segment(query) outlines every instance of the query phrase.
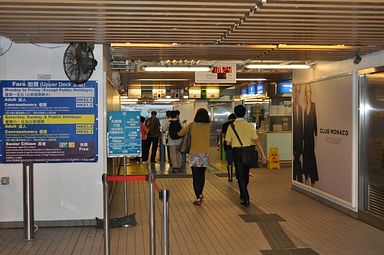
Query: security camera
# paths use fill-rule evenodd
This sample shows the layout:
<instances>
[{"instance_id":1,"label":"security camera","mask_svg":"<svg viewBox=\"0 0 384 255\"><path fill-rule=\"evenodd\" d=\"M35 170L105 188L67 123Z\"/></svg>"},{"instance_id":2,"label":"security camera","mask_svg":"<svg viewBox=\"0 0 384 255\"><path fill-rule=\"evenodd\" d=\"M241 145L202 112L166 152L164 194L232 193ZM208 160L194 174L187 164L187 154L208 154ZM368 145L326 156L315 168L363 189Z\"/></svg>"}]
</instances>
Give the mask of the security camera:
<instances>
[{"instance_id":1,"label":"security camera","mask_svg":"<svg viewBox=\"0 0 384 255\"><path fill-rule=\"evenodd\" d=\"M353 60L354 65L355 64L359 64L361 62L362 58L356 51L356 55L354 59Z\"/></svg>"}]
</instances>

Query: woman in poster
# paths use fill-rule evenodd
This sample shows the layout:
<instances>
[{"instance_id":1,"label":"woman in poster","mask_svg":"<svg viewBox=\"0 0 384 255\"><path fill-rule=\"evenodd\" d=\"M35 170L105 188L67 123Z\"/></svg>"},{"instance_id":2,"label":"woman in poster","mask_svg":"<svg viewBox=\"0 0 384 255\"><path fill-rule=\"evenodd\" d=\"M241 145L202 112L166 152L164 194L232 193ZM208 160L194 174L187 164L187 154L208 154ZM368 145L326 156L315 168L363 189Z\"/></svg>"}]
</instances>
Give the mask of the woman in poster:
<instances>
[{"instance_id":1,"label":"woman in poster","mask_svg":"<svg viewBox=\"0 0 384 255\"><path fill-rule=\"evenodd\" d=\"M293 155L294 159L293 164L293 179L302 183L303 182L302 167L302 163L301 159L303 151L303 112L302 107L300 103L301 85L294 85L293 110Z\"/></svg>"},{"instance_id":2,"label":"woman in poster","mask_svg":"<svg viewBox=\"0 0 384 255\"><path fill-rule=\"evenodd\" d=\"M312 100L311 95L312 93L311 88L311 84L305 84L305 98L304 121L304 131L303 140L304 144L303 151L303 166L302 170L305 178L305 183L309 185L309 180L310 178L312 188L314 186L315 182L319 180L315 153L314 148L315 150L315 136L317 136L317 121L315 104Z\"/></svg>"}]
</instances>

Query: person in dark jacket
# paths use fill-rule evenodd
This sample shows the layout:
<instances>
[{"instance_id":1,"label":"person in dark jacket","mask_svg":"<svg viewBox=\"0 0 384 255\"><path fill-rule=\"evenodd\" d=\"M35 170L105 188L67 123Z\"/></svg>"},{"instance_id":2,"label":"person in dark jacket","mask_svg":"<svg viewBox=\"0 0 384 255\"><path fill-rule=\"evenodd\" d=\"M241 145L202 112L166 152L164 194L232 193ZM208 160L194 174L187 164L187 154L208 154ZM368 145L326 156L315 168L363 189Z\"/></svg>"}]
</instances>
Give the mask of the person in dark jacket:
<instances>
[{"instance_id":1,"label":"person in dark jacket","mask_svg":"<svg viewBox=\"0 0 384 255\"><path fill-rule=\"evenodd\" d=\"M147 135L148 145L148 150L151 146L151 158L150 156L151 163L156 163L156 155L159 142L159 138L161 133L160 130L160 122L158 118L156 117L157 113L156 111L151 111L151 116L148 120L147 118L146 124L149 129L149 131Z\"/></svg>"},{"instance_id":2,"label":"person in dark jacket","mask_svg":"<svg viewBox=\"0 0 384 255\"><path fill-rule=\"evenodd\" d=\"M228 182L232 182L233 180L232 176L233 172L233 154L232 147L224 142L223 147L226 154L227 164ZM221 131L218 145L220 146L222 141L224 140L226 133L230 124L234 122L236 118L236 114L232 113L228 116L228 121L223 124L222 127ZM238 178L237 174L236 177Z\"/></svg>"}]
</instances>

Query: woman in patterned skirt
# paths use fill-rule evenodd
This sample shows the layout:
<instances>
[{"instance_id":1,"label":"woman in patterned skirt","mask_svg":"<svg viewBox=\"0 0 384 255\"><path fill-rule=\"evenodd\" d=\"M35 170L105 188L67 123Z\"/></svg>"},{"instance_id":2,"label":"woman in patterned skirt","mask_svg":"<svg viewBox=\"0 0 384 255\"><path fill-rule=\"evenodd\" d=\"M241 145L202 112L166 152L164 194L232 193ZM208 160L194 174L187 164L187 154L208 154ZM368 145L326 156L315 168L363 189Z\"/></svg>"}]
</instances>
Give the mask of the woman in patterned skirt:
<instances>
[{"instance_id":1,"label":"woman in patterned skirt","mask_svg":"<svg viewBox=\"0 0 384 255\"><path fill-rule=\"evenodd\" d=\"M208 113L206 109L200 108L196 113L194 118L194 122L191 123L178 132L179 136L184 136L190 129L191 135L191 145L189 155L189 159L193 177L193 184L196 200L192 203L195 205L200 206L202 202L204 197L203 192L205 181L205 174L206 168L208 164L208 159L210 147L210 121Z\"/></svg>"}]
</instances>

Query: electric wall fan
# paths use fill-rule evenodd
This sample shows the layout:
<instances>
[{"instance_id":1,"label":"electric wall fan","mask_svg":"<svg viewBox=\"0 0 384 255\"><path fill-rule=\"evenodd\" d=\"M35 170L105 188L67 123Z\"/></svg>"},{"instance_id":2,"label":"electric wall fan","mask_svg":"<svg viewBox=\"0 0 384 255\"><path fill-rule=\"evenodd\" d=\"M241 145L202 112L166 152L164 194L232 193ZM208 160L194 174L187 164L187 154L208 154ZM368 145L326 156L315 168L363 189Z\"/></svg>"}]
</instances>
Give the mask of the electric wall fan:
<instances>
[{"instance_id":1,"label":"electric wall fan","mask_svg":"<svg viewBox=\"0 0 384 255\"><path fill-rule=\"evenodd\" d=\"M71 43L67 48L64 54L63 62L64 68L65 73L69 80L74 83L79 84L86 82L91 76L97 64L97 62L94 58L93 52L94 46L93 44L83 43Z\"/></svg>"}]
</instances>

